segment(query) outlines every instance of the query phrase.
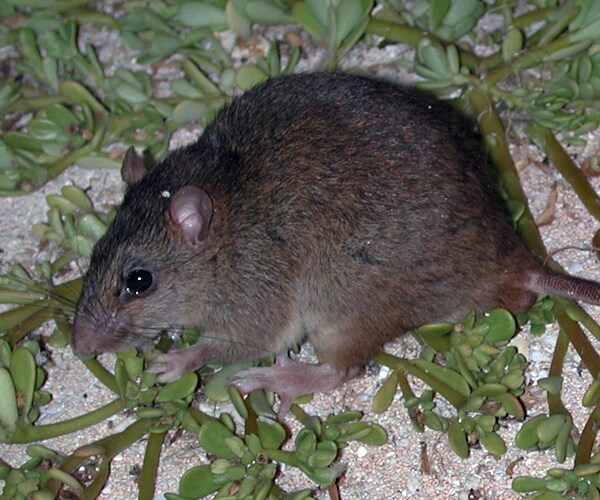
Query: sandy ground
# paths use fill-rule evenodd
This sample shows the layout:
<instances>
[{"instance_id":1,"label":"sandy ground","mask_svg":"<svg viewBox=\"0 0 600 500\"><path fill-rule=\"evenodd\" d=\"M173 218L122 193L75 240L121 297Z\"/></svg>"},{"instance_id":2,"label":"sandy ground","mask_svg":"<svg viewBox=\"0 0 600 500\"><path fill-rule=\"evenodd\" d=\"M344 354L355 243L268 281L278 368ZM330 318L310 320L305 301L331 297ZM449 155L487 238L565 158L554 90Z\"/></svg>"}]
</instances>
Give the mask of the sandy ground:
<instances>
[{"instance_id":1,"label":"sandy ground","mask_svg":"<svg viewBox=\"0 0 600 500\"><path fill-rule=\"evenodd\" d=\"M457 458L449 447L445 435L431 431L420 434L414 433L399 396L384 415L376 416L371 409L372 398L386 376L383 372L370 373L348 383L331 394L319 395L305 408L307 412L322 415L348 408L364 410L366 419L380 423L389 432L389 443L377 449L354 443L344 450L342 460L349 466L340 489L344 499L443 498L471 499L518 498L510 488L512 477L519 475L542 475L550 467L556 465L551 452L524 452L511 445L518 426L515 422L504 422L500 433L510 446L506 456L497 459L481 449L473 449L467 461ZM39 250L39 244L29 232L32 224L45 220L45 195L58 192L61 186L71 183L87 188L99 207L119 200L122 185L117 172L84 170L74 167L39 191L23 198L0 198L0 242L2 265L15 261L28 265L47 255ZM543 211L553 183L557 184L558 196L555 221L541 229L547 248L554 249L569 246L589 247L591 238L600 224L589 216L566 183L555 172L548 172L535 166L536 150L525 146L515 147L515 157L522 162L521 176L535 215ZM53 351L47 369L49 376L45 389L52 393L54 400L43 411L39 424L65 419L93 409L111 400L111 396L67 349ZM187 468L203 462L205 454L190 435L184 435L164 450L156 490L156 499L166 492L176 492L179 478ZM137 498L135 469L142 463L144 443L137 443L114 461L110 480L100 499ZM547 375L556 334L554 329L537 338L525 331L521 333L519 347L529 359L528 379L532 382ZM590 380L586 372L580 369L580 361L571 348L565 365L564 399L580 430L588 416L580 404L581 397ZM67 454L80 445L123 428L132 420L124 413L85 431L43 443ZM571 273L600 280L600 270L592 252L567 250L557 255L556 259ZM400 72L387 64L396 57L395 48L375 49L362 46L351 54L350 65L365 65L374 50L378 58L369 66L397 76ZM300 472L284 469L280 483L285 488L314 487ZM386 350L396 355L413 356L417 353L416 343L409 337L389 346ZM23 457L22 446L0 445L0 457L14 465L21 463ZM545 411L542 392L533 387L530 392L530 415ZM216 413L232 409L226 405L216 407L199 396L197 404L205 411ZM598 154L597 141L593 139L585 152L587 156ZM329 498L326 493L316 489L316 498ZM588 308L599 321L600 309ZM426 472L423 467L424 455L431 465ZM190 135L182 135L179 141L190 140Z\"/></svg>"}]
</instances>

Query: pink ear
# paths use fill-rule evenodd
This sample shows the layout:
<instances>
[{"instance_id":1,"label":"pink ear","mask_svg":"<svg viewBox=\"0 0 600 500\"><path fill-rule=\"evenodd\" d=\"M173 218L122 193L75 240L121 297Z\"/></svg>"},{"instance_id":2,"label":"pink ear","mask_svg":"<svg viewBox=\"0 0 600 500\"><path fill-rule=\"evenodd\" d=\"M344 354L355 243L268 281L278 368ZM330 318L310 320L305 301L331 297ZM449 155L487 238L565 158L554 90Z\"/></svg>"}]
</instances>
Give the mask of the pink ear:
<instances>
[{"instance_id":1,"label":"pink ear","mask_svg":"<svg viewBox=\"0 0 600 500\"><path fill-rule=\"evenodd\" d=\"M213 209L213 205L211 199L205 191L195 186L190 185L182 188L173 196L170 206L170 214L175 223L181 228L187 240L193 243L202 241L208 237L209 225L212 217Z\"/></svg>"},{"instance_id":2,"label":"pink ear","mask_svg":"<svg viewBox=\"0 0 600 500\"><path fill-rule=\"evenodd\" d=\"M142 158L136 151L132 145L126 152L121 169L121 175L124 182L129 186L133 185L143 178L146 175L147 171Z\"/></svg>"}]
</instances>

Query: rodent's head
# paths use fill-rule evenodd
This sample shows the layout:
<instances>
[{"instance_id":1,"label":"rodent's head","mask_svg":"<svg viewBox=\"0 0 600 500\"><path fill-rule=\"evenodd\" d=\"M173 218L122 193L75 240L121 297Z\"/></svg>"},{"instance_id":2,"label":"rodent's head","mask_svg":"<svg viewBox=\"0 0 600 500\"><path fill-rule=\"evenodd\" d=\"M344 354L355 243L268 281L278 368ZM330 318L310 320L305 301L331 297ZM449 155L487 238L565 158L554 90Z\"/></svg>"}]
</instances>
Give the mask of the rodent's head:
<instances>
[{"instance_id":1,"label":"rodent's head","mask_svg":"<svg viewBox=\"0 0 600 500\"><path fill-rule=\"evenodd\" d=\"M205 191L194 185L177 185L173 194L163 182L166 176L160 174L151 179L141 159L131 147L125 158L121 173L128 187L124 200L112 225L95 247L81 296L77 305L72 338L73 349L83 354L119 350L129 346L140 346L157 337L161 330L192 326L198 326L199 300L203 283L198 283L198 270L206 261L212 242L213 202Z\"/></svg>"}]
</instances>

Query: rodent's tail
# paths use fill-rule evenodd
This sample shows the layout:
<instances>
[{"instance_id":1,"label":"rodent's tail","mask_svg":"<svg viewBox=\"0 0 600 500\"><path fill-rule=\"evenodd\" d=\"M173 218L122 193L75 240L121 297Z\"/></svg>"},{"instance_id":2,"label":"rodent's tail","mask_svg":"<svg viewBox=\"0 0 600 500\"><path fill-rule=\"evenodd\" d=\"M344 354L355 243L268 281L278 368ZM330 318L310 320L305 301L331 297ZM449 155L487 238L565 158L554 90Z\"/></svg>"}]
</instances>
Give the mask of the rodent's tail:
<instances>
[{"instance_id":1,"label":"rodent's tail","mask_svg":"<svg viewBox=\"0 0 600 500\"><path fill-rule=\"evenodd\" d=\"M540 269L540 270L529 271L529 278L525 288L531 291L541 293L545 293L582 301L591 304L600 305L600 283L598 282Z\"/></svg>"}]
</instances>

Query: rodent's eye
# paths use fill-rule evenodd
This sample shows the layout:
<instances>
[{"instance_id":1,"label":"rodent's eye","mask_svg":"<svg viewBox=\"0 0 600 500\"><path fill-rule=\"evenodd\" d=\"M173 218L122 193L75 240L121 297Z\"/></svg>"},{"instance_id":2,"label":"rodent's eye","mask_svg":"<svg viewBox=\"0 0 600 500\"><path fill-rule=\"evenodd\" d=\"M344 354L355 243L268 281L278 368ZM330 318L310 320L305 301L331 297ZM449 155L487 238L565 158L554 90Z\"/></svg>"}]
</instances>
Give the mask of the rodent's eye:
<instances>
[{"instance_id":1,"label":"rodent's eye","mask_svg":"<svg viewBox=\"0 0 600 500\"><path fill-rule=\"evenodd\" d=\"M133 269L127 276L125 281L126 291L131 297L136 297L150 288L153 282L153 276L151 272L144 269Z\"/></svg>"}]
</instances>

